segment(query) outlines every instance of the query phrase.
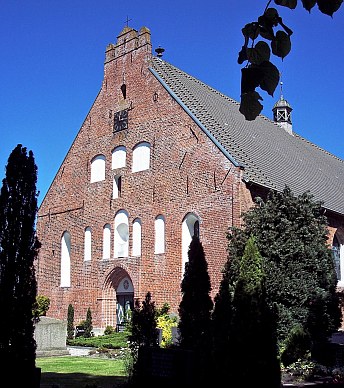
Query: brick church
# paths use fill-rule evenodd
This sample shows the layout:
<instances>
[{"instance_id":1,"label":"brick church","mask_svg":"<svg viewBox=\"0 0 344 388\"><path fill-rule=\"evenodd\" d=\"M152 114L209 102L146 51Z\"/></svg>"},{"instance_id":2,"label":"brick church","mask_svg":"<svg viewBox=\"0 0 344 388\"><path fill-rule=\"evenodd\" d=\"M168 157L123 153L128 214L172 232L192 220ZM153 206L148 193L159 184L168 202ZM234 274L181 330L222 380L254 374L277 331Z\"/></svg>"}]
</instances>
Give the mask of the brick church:
<instances>
[{"instance_id":1,"label":"brick church","mask_svg":"<svg viewBox=\"0 0 344 388\"><path fill-rule=\"evenodd\" d=\"M316 200L322 200L329 222L329 237L338 271L339 287L344 286L344 161L315 145L293 132L290 105L282 96L273 108L273 121L261 115L254 121L247 121L239 111L239 103L163 60L162 49L152 50L150 29L143 27L138 31L126 26L117 38L117 43L107 45L105 54L104 77L100 90L60 167L38 211L37 232L42 245L37 262L38 294L50 297L48 316L66 320L69 303L74 307L76 324L86 318L87 309L91 308L94 333L101 333L106 326L120 327L135 299L143 300L149 290L158 308L167 302L176 314L181 298L180 285L191 239L194 234L199 235L205 252L212 286L212 298L216 295L227 256L226 232L230 226L241 226L241 214L252 206L255 196L262 195L271 189L281 191L287 184L296 195L309 190Z\"/></svg>"}]
</instances>

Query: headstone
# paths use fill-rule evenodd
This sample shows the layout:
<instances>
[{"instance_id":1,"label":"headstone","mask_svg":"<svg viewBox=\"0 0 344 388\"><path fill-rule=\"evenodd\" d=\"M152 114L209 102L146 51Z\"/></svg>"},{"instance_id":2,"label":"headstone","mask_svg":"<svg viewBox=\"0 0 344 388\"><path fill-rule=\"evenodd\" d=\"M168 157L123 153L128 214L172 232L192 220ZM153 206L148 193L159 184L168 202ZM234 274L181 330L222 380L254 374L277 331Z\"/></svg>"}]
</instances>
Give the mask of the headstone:
<instances>
[{"instance_id":1,"label":"headstone","mask_svg":"<svg viewBox=\"0 0 344 388\"><path fill-rule=\"evenodd\" d=\"M70 355L66 345L67 331L67 321L61 320L56 319L44 316L41 316L39 322L35 323L35 328L34 337L37 345L36 354L37 357L51 356Z\"/></svg>"}]
</instances>

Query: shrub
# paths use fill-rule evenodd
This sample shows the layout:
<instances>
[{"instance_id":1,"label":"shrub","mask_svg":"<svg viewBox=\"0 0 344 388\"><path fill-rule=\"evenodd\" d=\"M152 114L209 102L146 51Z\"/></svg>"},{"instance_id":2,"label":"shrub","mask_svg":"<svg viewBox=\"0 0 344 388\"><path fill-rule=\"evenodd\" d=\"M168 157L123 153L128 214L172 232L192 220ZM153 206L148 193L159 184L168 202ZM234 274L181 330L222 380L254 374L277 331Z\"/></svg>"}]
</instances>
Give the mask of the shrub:
<instances>
[{"instance_id":1,"label":"shrub","mask_svg":"<svg viewBox=\"0 0 344 388\"><path fill-rule=\"evenodd\" d=\"M104 331L104 335L109 335L115 333L115 330L113 326L110 325L106 326L106 327Z\"/></svg>"},{"instance_id":2,"label":"shrub","mask_svg":"<svg viewBox=\"0 0 344 388\"><path fill-rule=\"evenodd\" d=\"M46 316L47 311L49 310L50 304L50 300L48 297L41 295L37 295L35 304L34 305L33 313L34 317L38 318L41 316Z\"/></svg>"}]
</instances>

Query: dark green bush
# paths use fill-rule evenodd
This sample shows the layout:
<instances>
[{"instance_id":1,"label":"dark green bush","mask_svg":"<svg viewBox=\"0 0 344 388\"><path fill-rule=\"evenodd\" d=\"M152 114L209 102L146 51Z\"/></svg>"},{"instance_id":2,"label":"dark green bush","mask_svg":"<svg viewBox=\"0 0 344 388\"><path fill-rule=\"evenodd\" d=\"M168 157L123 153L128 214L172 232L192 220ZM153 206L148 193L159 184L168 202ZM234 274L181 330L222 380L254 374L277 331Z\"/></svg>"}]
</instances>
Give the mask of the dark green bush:
<instances>
[{"instance_id":1,"label":"dark green bush","mask_svg":"<svg viewBox=\"0 0 344 388\"><path fill-rule=\"evenodd\" d=\"M128 347L128 332L119 332L108 335L104 335L91 337L90 338L80 337L70 340L67 339L67 345L72 346L81 346L98 348L119 349Z\"/></svg>"}]
</instances>

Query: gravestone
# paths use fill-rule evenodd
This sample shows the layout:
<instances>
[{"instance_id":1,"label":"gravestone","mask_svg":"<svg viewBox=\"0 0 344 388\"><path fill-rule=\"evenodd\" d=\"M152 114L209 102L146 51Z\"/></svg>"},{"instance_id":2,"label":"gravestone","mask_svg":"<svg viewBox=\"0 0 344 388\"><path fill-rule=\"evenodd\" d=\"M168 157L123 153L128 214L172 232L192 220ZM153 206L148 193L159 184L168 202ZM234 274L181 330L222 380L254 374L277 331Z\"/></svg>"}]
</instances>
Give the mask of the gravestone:
<instances>
[{"instance_id":1,"label":"gravestone","mask_svg":"<svg viewBox=\"0 0 344 388\"><path fill-rule=\"evenodd\" d=\"M45 316L41 316L39 322L35 323L35 328L34 337L37 345L36 354L37 357L52 356L69 355L66 345L67 331L67 321L50 318Z\"/></svg>"}]
</instances>

